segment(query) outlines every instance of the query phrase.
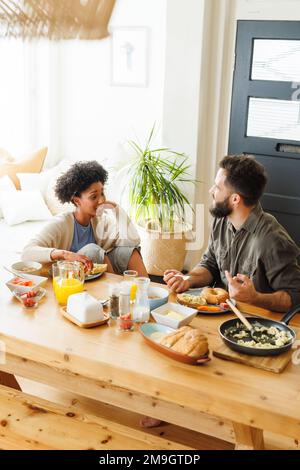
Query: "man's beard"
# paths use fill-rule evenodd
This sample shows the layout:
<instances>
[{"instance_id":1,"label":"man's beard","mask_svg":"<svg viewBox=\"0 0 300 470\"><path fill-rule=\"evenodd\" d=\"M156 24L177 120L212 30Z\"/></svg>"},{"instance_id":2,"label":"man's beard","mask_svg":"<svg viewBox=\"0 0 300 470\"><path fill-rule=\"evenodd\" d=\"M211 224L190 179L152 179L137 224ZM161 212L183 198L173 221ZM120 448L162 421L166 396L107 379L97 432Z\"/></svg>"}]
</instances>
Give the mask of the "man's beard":
<instances>
[{"instance_id":1,"label":"man's beard","mask_svg":"<svg viewBox=\"0 0 300 470\"><path fill-rule=\"evenodd\" d=\"M232 209L229 205L229 197L227 197L223 202L219 202L217 203L209 209L212 216L216 218L222 218L227 216L231 214L232 213Z\"/></svg>"}]
</instances>

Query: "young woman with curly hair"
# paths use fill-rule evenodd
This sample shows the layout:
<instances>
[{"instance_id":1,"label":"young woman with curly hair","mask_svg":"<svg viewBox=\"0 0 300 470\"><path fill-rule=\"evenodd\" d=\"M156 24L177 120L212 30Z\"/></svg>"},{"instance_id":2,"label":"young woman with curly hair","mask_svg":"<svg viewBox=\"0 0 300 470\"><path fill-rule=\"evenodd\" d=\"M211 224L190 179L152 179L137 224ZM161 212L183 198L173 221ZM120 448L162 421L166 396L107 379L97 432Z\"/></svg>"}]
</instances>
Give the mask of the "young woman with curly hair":
<instances>
[{"instance_id":1,"label":"young woman with curly hair","mask_svg":"<svg viewBox=\"0 0 300 470\"><path fill-rule=\"evenodd\" d=\"M122 274L125 269L134 269L142 276L148 276L139 251L140 240L137 231L125 212L114 202L106 201L104 187L108 177L107 171L96 161L76 162L70 169L58 178L55 188L56 197L63 203L72 202L75 208L74 212L68 212L57 215L46 225L40 233L25 246L22 257L23 260L34 260L45 263L58 260L79 261L83 263L86 271L92 269L93 263L107 263L109 272Z\"/></svg>"}]
</instances>

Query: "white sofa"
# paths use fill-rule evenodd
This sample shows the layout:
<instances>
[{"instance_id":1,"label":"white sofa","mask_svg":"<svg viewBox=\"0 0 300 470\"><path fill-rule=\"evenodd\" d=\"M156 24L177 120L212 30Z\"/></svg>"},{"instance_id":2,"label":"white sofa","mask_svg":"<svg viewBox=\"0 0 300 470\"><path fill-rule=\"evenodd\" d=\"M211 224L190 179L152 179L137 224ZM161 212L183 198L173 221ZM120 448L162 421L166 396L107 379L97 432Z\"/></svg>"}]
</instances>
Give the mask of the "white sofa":
<instances>
[{"instance_id":1,"label":"white sofa","mask_svg":"<svg viewBox=\"0 0 300 470\"><path fill-rule=\"evenodd\" d=\"M29 221L21 223L16 225L10 226L5 223L4 219L0 219L0 233L1 245L0 252L7 253L7 252L21 254L23 248L28 241L37 233L41 230L41 229L47 222L46 220L42 221Z\"/></svg>"}]
</instances>

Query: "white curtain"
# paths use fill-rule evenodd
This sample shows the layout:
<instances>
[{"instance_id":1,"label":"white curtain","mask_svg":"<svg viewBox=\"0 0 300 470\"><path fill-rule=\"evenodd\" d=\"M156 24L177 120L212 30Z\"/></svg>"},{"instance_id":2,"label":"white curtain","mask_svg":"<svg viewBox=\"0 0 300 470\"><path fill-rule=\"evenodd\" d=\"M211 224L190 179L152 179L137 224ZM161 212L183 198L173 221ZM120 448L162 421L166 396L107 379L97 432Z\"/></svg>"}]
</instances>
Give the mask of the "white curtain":
<instances>
[{"instance_id":1,"label":"white curtain","mask_svg":"<svg viewBox=\"0 0 300 470\"><path fill-rule=\"evenodd\" d=\"M4 148L17 158L41 146L49 144L50 136L49 108L50 104L49 46L49 42L45 41L38 42L24 42L14 39L0 39L0 61L1 65L0 82L0 147Z\"/></svg>"}]
</instances>

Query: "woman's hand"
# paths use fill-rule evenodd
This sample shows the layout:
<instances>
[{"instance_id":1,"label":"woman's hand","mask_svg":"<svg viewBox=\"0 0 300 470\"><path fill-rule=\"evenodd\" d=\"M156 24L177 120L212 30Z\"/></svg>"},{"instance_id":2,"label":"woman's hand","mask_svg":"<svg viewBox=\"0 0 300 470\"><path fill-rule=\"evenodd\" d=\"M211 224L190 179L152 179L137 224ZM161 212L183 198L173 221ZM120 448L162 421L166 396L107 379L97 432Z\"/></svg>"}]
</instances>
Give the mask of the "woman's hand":
<instances>
[{"instance_id":1,"label":"woman's hand","mask_svg":"<svg viewBox=\"0 0 300 470\"><path fill-rule=\"evenodd\" d=\"M65 252L65 258L63 258L67 261L77 261L83 263L84 267L84 271L87 272L93 269L93 264L92 260L88 257L84 255L77 253L75 253L68 251Z\"/></svg>"},{"instance_id":2,"label":"woman's hand","mask_svg":"<svg viewBox=\"0 0 300 470\"><path fill-rule=\"evenodd\" d=\"M98 210L103 211L105 209L114 209L118 206L117 205L116 203L112 201L107 201L106 199L101 203L99 204L98 209Z\"/></svg>"},{"instance_id":3,"label":"woman's hand","mask_svg":"<svg viewBox=\"0 0 300 470\"><path fill-rule=\"evenodd\" d=\"M92 270L93 266L93 264L92 260L88 257L87 256L69 251L63 250L53 250L51 253L51 259L55 261L56 260L76 261L81 262L83 263L85 272Z\"/></svg>"},{"instance_id":4,"label":"woman's hand","mask_svg":"<svg viewBox=\"0 0 300 470\"><path fill-rule=\"evenodd\" d=\"M189 281L182 278L183 274L180 271L176 270L165 270L163 279L166 283L170 289L172 291L178 293L183 292L189 289L190 287Z\"/></svg>"}]
</instances>

